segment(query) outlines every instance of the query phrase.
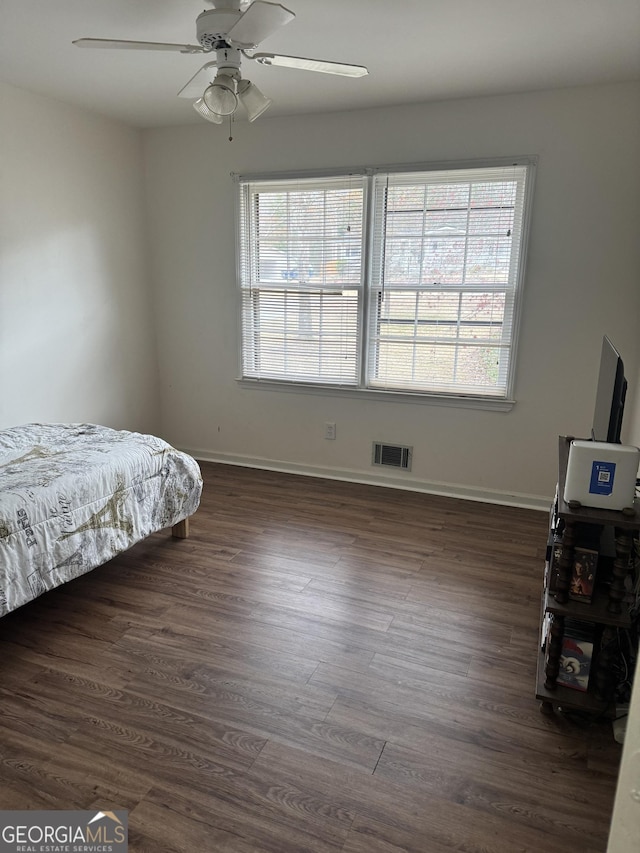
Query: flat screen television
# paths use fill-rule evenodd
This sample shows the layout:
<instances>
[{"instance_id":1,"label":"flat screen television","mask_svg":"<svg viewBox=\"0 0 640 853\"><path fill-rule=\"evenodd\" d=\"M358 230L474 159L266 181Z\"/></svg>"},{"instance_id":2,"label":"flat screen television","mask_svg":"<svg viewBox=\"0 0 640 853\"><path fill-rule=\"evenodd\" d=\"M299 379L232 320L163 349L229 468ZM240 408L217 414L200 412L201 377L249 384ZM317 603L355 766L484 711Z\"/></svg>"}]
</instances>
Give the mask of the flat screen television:
<instances>
[{"instance_id":1,"label":"flat screen television","mask_svg":"<svg viewBox=\"0 0 640 853\"><path fill-rule=\"evenodd\" d=\"M592 440L613 443L620 443L621 430L627 386L627 382L624 375L624 366L620 355L606 334L603 340L592 430Z\"/></svg>"}]
</instances>

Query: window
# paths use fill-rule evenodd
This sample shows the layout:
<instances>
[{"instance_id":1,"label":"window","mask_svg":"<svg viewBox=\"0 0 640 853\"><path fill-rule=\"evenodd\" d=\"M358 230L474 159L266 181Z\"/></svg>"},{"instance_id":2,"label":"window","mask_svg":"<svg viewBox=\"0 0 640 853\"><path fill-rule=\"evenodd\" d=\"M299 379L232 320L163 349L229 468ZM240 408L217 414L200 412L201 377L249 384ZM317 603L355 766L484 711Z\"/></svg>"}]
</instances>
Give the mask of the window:
<instances>
[{"instance_id":1,"label":"window","mask_svg":"<svg viewBox=\"0 0 640 853\"><path fill-rule=\"evenodd\" d=\"M525 208L531 164L471 168L404 171L373 170L354 175L273 179L239 179L240 205L239 251L242 306L242 378L401 393L506 400L511 395L517 312L522 279Z\"/></svg>"}]
</instances>

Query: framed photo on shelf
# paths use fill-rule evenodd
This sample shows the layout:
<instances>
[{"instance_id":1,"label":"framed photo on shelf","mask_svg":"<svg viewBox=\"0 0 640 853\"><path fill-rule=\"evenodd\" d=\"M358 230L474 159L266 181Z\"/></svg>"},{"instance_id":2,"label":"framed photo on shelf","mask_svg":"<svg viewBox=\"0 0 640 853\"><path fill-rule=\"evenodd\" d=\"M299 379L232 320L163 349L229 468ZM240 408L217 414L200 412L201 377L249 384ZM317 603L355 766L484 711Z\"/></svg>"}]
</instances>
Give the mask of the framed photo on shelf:
<instances>
[{"instance_id":1,"label":"framed photo on shelf","mask_svg":"<svg viewBox=\"0 0 640 853\"><path fill-rule=\"evenodd\" d=\"M557 683L571 689L586 692L588 688L594 645L594 626L574 620L566 619L565 624Z\"/></svg>"},{"instance_id":2,"label":"framed photo on shelf","mask_svg":"<svg viewBox=\"0 0 640 853\"><path fill-rule=\"evenodd\" d=\"M574 600L590 603L593 596L598 560L598 551L592 549L580 547L574 548L574 555L571 579L569 593L569 597Z\"/></svg>"}]
</instances>

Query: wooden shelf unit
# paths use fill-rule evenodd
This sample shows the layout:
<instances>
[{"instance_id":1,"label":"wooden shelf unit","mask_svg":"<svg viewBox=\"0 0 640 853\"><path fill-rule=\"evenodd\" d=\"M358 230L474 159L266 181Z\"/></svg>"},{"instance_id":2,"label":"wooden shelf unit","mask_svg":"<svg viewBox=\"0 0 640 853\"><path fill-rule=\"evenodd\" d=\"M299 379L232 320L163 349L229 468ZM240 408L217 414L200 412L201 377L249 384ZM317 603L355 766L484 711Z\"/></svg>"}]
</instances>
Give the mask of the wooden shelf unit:
<instances>
[{"instance_id":1,"label":"wooden shelf unit","mask_svg":"<svg viewBox=\"0 0 640 853\"><path fill-rule=\"evenodd\" d=\"M550 513L550 528L549 547L554 548L553 526L560 519L564 526L560 547L554 591L550 590L551 573L546 570L541 609L541 641L547 614L552 614L552 626L544 648L540 647L538 657L536 697L541 700L541 712L552 713L556 707L580 710L596 714L613 713L613 695L615 687L611 680L612 658L609 643L603 643L601 639L610 637L618 629L631 627L631 618L627 596L627 576L632 570L632 556L635 540L640 530L640 506L636 500L633 514L587 507L573 508L564 501L564 490L571 437L559 438L559 473L556 497ZM610 586L598 585L598 574L591 603L572 600L569 594L575 547L579 546L578 531L590 528L597 530L608 528L613 532L615 548ZM603 646L595 651L590 674L588 690L584 692L557 683L566 618L589 623L594 626L595 637Z\"/></svg>"}]
</instances>

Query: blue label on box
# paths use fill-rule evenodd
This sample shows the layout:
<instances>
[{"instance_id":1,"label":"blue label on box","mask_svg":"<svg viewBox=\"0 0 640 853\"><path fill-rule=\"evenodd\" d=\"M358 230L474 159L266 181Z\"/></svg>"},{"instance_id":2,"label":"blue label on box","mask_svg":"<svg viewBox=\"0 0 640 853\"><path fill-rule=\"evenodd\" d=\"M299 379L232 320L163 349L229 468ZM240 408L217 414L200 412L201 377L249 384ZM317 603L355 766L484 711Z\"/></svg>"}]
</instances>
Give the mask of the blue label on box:
<instances>
[{"instance_id":1,"label":"blue label on box","mask_svg":"<svg viewBox=\"0 0 640 853\"><path fill-rule=\"evenodd\" d=\"M614 482L616 463L608 462L594 461L592 464L592 469L589 490L589 494L602 495L608 496L612 494Z\"/></svg>"}]
</instances>

